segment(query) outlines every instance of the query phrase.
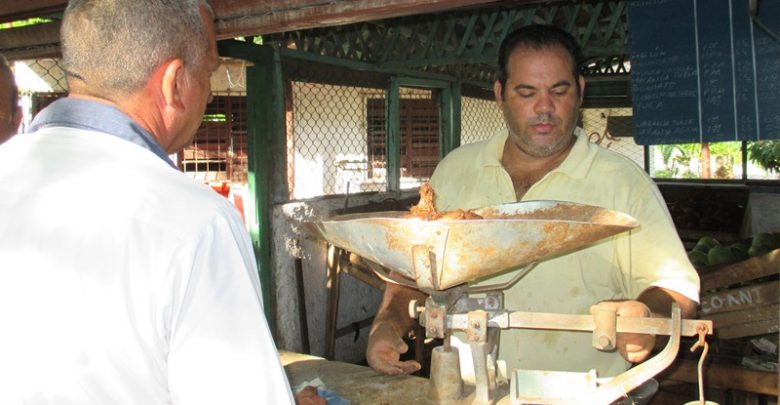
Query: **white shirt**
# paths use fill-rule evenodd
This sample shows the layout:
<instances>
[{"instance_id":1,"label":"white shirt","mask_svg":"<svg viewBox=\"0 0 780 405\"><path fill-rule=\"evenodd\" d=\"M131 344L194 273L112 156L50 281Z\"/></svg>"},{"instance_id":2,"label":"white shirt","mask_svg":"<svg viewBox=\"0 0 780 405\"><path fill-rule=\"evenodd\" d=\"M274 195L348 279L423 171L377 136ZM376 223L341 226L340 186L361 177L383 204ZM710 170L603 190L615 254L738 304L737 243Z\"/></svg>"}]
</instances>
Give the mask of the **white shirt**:
<instances>
[{"instance_id":1,"label":"white shirt","mask_svg":"<svg viewBox=\"0 0 780 405\"><path fill-rule=\"evenodd\" d=\"M293 404L292 394L263 313L257 269L250 240L233 205L207 187L196 184L149 151L124 140L93 131L52 126L31 134L17 136L0 148L0 328L0 404Z\"/></svg>"}]
</instances>

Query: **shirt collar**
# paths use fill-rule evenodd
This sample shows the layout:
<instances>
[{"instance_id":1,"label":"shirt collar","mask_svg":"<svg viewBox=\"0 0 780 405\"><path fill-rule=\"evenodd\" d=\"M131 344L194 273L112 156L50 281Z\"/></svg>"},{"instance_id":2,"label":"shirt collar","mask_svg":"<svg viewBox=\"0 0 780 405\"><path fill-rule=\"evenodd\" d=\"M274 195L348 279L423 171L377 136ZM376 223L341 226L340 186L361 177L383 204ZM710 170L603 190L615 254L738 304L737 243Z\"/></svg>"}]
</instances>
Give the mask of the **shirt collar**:
<instances>
[{"instance_id":1,"label":"shirt collar","mask_svg":"<svg viewBox=\"0 0 780 405\"><path fill-rule=\"evenodd\" d=\"M561 172L573 178L584 178L593 163L597 149L591 146L583 129L579 127L575 127L574 134L576 138L575 142L566 158L557 168L553 169L550 173ZM508 133L505 129L486 140L486 145L480 157L481 165L487 167L502 167L501 160Z\"/></svg>"},{"instance_id":2,"label":"shirt collar","mask_svg":"<svg viewBox=\"0 0 780 405\"><path fill-rule=\"evenodd\" d=\"M558 172L563 173L572 178L585 178L593 163L598 150L598 146L589 142L588 137L582 128L576 127L574 133L577 139L565 160L555 169L551 172Z\"/></svg>"},{"instance_id":3,"label":"shirt collar","mask_svg":"<svg viewBox=\"0 0 780 405\"><path fill-rule=\"evenodd\" d=\"M57 100L37 114L30 127L30 133L46 127L65 127L91 130L117 137L135 144L152 152L175 169L179 170L170 159L167 154L151 134L116 107L90 100L69 97Z\"/></svg>"}]
</instances>

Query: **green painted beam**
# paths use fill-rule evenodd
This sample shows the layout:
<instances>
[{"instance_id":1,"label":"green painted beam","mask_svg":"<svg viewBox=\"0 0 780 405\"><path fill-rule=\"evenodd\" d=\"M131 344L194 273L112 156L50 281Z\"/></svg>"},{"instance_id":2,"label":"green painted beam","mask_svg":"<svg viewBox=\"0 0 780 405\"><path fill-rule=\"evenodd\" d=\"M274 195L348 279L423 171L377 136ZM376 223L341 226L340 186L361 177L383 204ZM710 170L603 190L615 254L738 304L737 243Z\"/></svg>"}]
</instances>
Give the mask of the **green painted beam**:
<instances>
[{"instance_id":1,"label":"green painted beam","mask_svg":"<svg viewBox=\"0 0 780 405\"><path fill-rule=\"evenodd\" d=\"M318 55L310 53L287 49L280 49L280 53L282 57L295 59L344 67L349 69L389 74L394 74L431 79L432 80L452 81L456 78L450 75L431 73L407 69L390 68L364 62L342 59L334 57Z\"/></svg>"},{"instance_id":2,"label":"green painted beam","mask_svg":"<svg viewBox=\"0 0 780 405\"><path fill-rule=\"evenodd\" d=\"M496 62L498 55L498 49L493 49L482 54L471 54L467 53L461 56L450 55L445 57L422 59L394 60L389 60L383 63L383 66L387 68L411 68L429 66L475 64L483 63L490 64ZM593 57L605 57L615 55L625 51L625 47L597 47L587 50L586 54Z\"/></svg>"},{"instance_id":3,"label":"green painted beam","mask_svg":"<svg viewBox=\"0 0 780 405\"><path fill-rule=\"evenodd\" d=\"M274 47L231 43L219 43L219 55L252 61L255 65L246 68L247 98L248 185L250 196L253 196L253 208L249 214L247 220L257 262L265 313L271 331L275 332L275 305L273 271L271 267L272 237L272 226L271 221L274 196L286 193L285 162L285 149L284 97L280 57L278 52Z\"/></svg>"},{"instance_id":4,"label":"green painted beam","mask_svg":"<svg viewBox=\"0 0 780 405\"><path fill-rule=\"evenodd\" d=\"M441 94L441 114L440 157L443 157L460 145L461 133L461 85L457 81L442 89Z\"/></svg>"},{"instance_id":5,"label":"green painted beam","mask_svg":"<svg viewBox=\"0 0 780 405\"><path fill-rule=\"evenodd\" d=\"M386 149L385 154L387 161L386 177L387 179L387 191L392 192L400 192L400 93L400 86L397 78L392 78L387 92L387 96L385 105L386 111Z\"/></svg>"}]
</instances>

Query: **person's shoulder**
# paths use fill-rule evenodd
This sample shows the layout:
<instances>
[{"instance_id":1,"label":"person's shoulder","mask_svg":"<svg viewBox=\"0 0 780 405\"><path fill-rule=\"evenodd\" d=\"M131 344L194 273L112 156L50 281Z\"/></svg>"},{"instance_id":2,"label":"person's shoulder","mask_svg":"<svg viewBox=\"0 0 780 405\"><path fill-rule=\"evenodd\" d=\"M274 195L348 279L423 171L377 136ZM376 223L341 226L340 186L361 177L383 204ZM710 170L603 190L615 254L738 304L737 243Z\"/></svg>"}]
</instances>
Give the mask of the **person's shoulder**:
<instances>
[{"instance_id":1,"label":"person's shoulder","mask_svg":"<svg viewBox=\"0 0 780 405\"><path fill-rule=\"evenodd\" d=\"M114 189L123 198L130 199L136 207L138 220L155 221L172 225L180 231L195 232L208 226L218 220L231 221L235 219L231 210L237 212L230 202L206 184L202 184L192 177L173 168L156 156L150 154L142 159L121 163L114 166L112 171L125 187Z\"/></svg>"},{"instance_id":2,"label":"person's shoulder","mask_svg":"<svg viewBox=\"0 0 780 405\"><path fill-rule=\"evenodd\" d=\"M473 165L477 162L482 160L489 140L484 140L477 142L471 143L459 146L447 154L441 161L439 165L442 165L446 167L454 167L465 168L469 165Z\"/></svg>"},{"instance_id":3,"label":"person's shoulder","mask_svg":"<svg viewBox=\"0 0 780 405\"><path fill-rule=\"evenodd\" d=\"M621 177L635 178L640 177L645 179L649 179L647 174L637 162L626 156L613 150L589 142L589 147L595 150L594 166L596 170L605 171L613 173L619 173Z\"/></svg>"}]
</instances>

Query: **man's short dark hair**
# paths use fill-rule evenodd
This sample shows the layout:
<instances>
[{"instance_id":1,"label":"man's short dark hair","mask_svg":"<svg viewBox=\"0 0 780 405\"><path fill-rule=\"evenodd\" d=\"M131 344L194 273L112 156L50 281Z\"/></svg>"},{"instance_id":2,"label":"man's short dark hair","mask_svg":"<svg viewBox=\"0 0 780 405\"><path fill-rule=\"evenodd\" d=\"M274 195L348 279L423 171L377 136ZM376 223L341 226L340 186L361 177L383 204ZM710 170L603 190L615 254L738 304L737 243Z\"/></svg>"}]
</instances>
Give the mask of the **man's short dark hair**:
<instances>
[{"instance_id":1,"label":"man's short dark hair","mask_svg":"<svg viewBox=\"0 0 780 405\"><path fill-rule=\"evenodd\" d=\"M579 94L579 83L576 79L580 76L580 67L583 62L582 50L574 37L566 31L553 25L530 25L518 29L507 35L502 42L499 49L498 62L498 75L497 80L501 83L502 89L505 87L508 76L508 61L511 54L516 48L523 46L538 50L559 46L565 49L569 53L572 63L572 73L577 84L577 89Z\"/></svg>"}]
</instances>

